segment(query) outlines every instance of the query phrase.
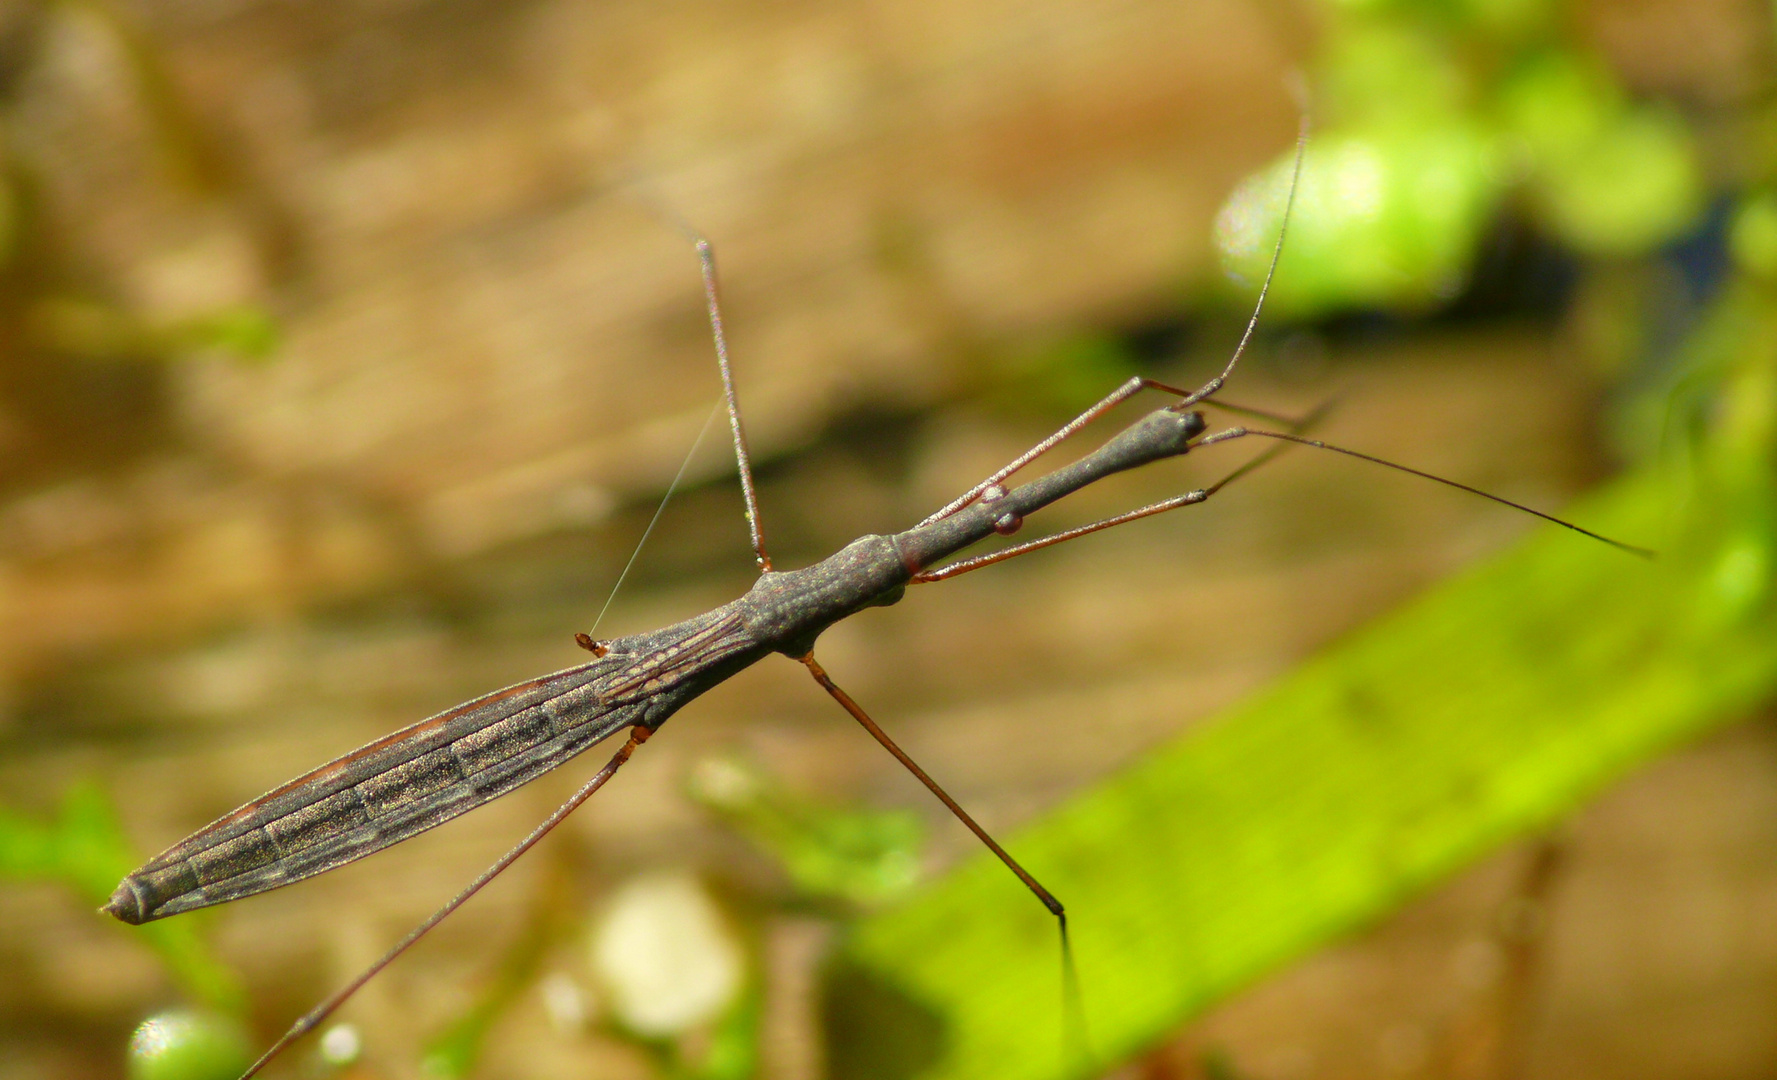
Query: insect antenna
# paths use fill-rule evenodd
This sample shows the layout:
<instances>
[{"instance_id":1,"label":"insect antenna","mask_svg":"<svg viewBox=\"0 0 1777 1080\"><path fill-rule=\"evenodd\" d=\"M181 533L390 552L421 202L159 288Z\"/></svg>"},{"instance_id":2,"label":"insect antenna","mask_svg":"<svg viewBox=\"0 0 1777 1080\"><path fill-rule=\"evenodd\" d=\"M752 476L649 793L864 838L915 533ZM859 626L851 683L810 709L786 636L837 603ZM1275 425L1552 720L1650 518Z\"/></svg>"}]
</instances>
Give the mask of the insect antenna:
<instances>
[{"instance_id":1,"label":"insect antenna","mask_svg":"<svg viewBox=\"0 0 1777 1080\"><path fill-rule=\"evenodd\" d=\"M1203 446L1250 436L1262 437L1340 454L1438 483L1518 510L1642 558L1651 559L1657 555L1653 550L1613 539L1561 518L1467 484L1359 451L1290 433L1240 427L1235 427L1204 436L1194 445ZM1241 472L1237 470L1222 482L1224 484Z\"/></svg>"},{"instance_id":2,"label":"insect antenna","mask_svg":"<svg viewBox=\"0 0 1777 1080\"><path fill-rule=\"evenodd\" d=\"M1240 339L1222 371L1195 391L1186 395L1173 407L1181 411L1201 402L1205 402L1221 390L1243 357L1255 334L1285 246L1289 226L1300 183L1310 129L1310 117L1305 109L1300 116L1291 175L1279 230L1256 302Z\"/></svg>"},{"instance_id":3,"label":"insect antenna","mask_svg":"<svg viewBox=\"0 0 1777 1080\"><path fill-rule=\"evenodd\" d=\"M1203 490L1206 497L1214 494L1226 486L1276 459L1291 448L1287 443L1277 443L1252 459L1236 468ZM1318 406L1306 416L1290 422L1289 427L1293 434L1300 435L1318 425L1333 410L1337 399L1329 399ZM1227 403L1221 403L1219 407L1228 408ZM1254 413L1258 410L1241 410ZM1218 403L1206 402L1213 405Z\"/></svg>"},{"instance_id":4,"label":"insect antenna","mask_svg":"<svg viewBox=\"0 0 1777 1080\"><path fill-rule=\"evenodd\" d=\"M671 499L676 492L723 402L719 401L712 409L660 501L637 543L613 585L590 630L575 637L578 642L581 637L592 641L591 634L596 631L609 609ZM581 642L582 646L596 652L589 644Z\"/></svg>"}]
</instances>

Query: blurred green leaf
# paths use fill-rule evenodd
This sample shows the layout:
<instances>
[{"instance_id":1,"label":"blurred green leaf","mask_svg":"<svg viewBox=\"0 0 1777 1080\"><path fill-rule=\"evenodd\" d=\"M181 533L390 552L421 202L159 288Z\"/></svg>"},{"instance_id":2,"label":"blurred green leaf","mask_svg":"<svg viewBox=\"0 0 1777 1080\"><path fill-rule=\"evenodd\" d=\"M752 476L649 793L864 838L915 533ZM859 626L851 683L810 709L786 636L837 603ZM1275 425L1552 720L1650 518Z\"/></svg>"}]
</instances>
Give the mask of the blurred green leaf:
<instances>
[{"instance_id":1,"label":"blurred green leaf","mask_svg":"<svg viewBox=\"0 0 1777 1080\"><path fill-rule=\"evenodd\" d=\"M232 1080L243 1072L253 1060L249 1038L240 1023L231 1019L201 1012L176 1011L155 1015L140 1024L131 1038L128 1060L128 1074L132 1080Z\"/></svg>"},{"instance_id":2,"label":"blurred green leaf","mask_svg":"<svg viewBox=\"0 0 1777 1080\"><path fill-rule=\"evenodd\" d=\"M15 812L0 807L0 878L12 880L36 880L54 877L60 865L56 830L51 826L43 825Z\"/></svg>"},{"instance_id":3,"label":"blurred green leaf","mask_svg":"<svg viewBox=\"0 0 1777 1080\"><path fill-rule=\"evenodd\" d=\"M261 361L276 351L280 339L277 323L263 307L255 307L249 303L220 309L177 325L163 334L169 345L178 348L217 348L251 361Z\"/></svg>"},{"instance_id":4,"label":"blurred green leaf","mask_svg":"<svg viewBox=\"0 0 1777 1080\"><path fill-rule=\"evenodd\" d=\"M33 339L44 346L69 355L92 359L141 358L172 359L194 351L222 349L244 359L262 359L274 352L280 340L278 326L267 311L252 305L227 306L166 326L154 326L121 307L63 294L39 299L28 312L27 326Z\"/></svg>"},{"instance_id":5,"label":"blurred green leaf","mask_svg":"<svg viewBox=\"0 0 1777 1080\"><path fill-rule=\"evenodd\" d=\"M64 794L58 818L45 822L0 807L0 877L26 881L54 880L74 886L83 902L99 905L107 900L118 881L135 866L138 861L124 839L115 811L99 786L88 780L71 785Z\"/></svg>"},{"instance_id":6,"label":"blurred green leaf","mask_svg":"<svg viewBox=\"0 0 1777 1080\"><path fill-rule=\"evenodd\" d=\"M1556 0L1322 0L1322 5L1336 16L1415 17L1435 22L1450 29L1488 35L1508 41L1528 37L1551 28L1565 7Z\"/></svg>"},{"instance_id":7,"label":"blurred green leaf","mask_svg":"<svg viewBox=\"0 0 1777 1080\"><path fill-rule=\"evenodd\" d=\"M862 903L878 902L904 893L916 880L924 831L919 816L904 810L875 811L828 804L797 795L743 760L725 757L705 759L692 776L691 795L717 812L743 835L777 859L796 887L806 895Z\"/></svg>"},{"instance_id":8,"label":"blurred green leaf","mask_svg":"<svg viewBox=\"0 0 1777 1080\"><path fill-rule=\"evenodd\" d=\"M1477 126L1454 122L1441 126L1379 128L1374 131L1327 133L1308 145L1286 245L1268 302L1270 312L1285 317L1307 317L1352 307L1423 307L1454 296L1465 281L1477 242L1504 191L1495 143ZM1283 223L1293 159L1285 156L1237 188L1217 218L1216 243L1228 272L1251 283L1261 281Z\"/></svg>"},{"instance_id":9,"label":"blurred green leaf","mask_svg":"<svg viewBox=\"0 0 1777 1080\"><path fill-rule=\"evenodd\" d=\"M455 1021L441 1034L429 1042L422 1054L421 1069L427 1077L456 1078L468 1075L480 1057L488 1031L511 1002L511 995L485 997Z\"/></svg>"},{"instance_id":10,"label":"blurred green leaf","mask_svg":"<svg viewBox=\"0 0 1777 1080\"><path fill-rule=\"evenodd\" d=\"M759 1061L759 1037L763 1003L761 990L756 985L749 987L719 1021L701 1052L693 1056L676 1056L667 1073L676 1080L747 1080L755 1075Z\"/></svg>"},{"instance_id":11,"label":"blurred green leaf","mask_svg":"<svg viewBox=\"0 0 1777 1080\"><path fill-rule=\"evenodd\" d=\"M1460 10L1465 20L1475 27L1505 41L1528 40L1549 32L1558 26L1567 6L1559 0L1449 0L1452 6Z\"/></svg>"},{"instance_id":12,"label":"blurred green leaf","mask_svg":"<svg viewBox=\"0 0 1777 1080\"><path fill-rule=\"evenodd\" d=\"M1645 255L1679 238L1698 221L1705 204L1705 183L1695 140L1677 111L1634 102L1606 64L1575 49L1550 44L1553 5L1537 0L1328 0L1335 15L1317 61L1317 109L1326 125L1308 146L1288 244L1270 297L1274 313L1305 319L1359 307L1419 311L1454 297L1465 284L1480 243L1510 191L1517 190L1548 232L1583 255L1613 259ZM1216 243L1226 272L1250 284L1261 279L1281 224L1291 168L1287 154L1239 186L1217 218Z\"/></svg>"},{"instance_id":13,"label":"blurred green leaf","mask_svg":"<svg viewBox=\"0 0 1777 1080\"><path fill-rule=\"evenodd\" d=\"M993 400L1031 407L1050 413L1072 413L1082 401L1091 401L1104 394L1104 387L1116 385L1137 373L1138 366L1127 345L1108 333L1085 332L1069 334L995 356L998 377Z\"/></svg>"},{"instance_id":14,"label":"blurred green leaf","mask_svg":"<svg viewBox=\"0 0 1777 1080\"><path fill-rule=\"evenodd\" d=\"M1624 108L1623 93L1607 68L1565 50L1546 50L1521 61L1496 90L1496 111L1505 131L1535 160L1569 154L1574 147L1589 145L1614 123Z\"/></svg>"},{"instance_id":15,"label":"blurred green leaf","mask_svg":"<svg viewBox=\"0 0 1777 1080\"><path fill-rule=\"evenodd\" d=\"M1696 222L1704 207L1702 180L1688 131L1674 114L1645 108L1624 116L1582 152L1549 160L1537 173L1536 194L1551 224L1563 239L1584 254L1619 257L1645 254L1680 237Z\"/></svg>"},{"instance_id":16,"label":"blurred green leaf","mask_svg":"<svg viewBox=\"0 0 1777 1080\"><path fill-rule=\"evenodd\" d=\"M1765 279L1777 278L1777 193L1766 189L1746 199L1737 210L1730 228L1729 249L1738 266Z\"/></svg>"},{"instance_id":17,"label":"blurred green leaf","mask_svg":"<svg viewBox=\"0 0 1777 1080\"><path fill-rule=\"evenodd\" d=\"M0 807L0 880L57 882L71 887L82 904L95 908L106 902L119 881L142 861L126 840L111 800L95 782L74 783L65 793L58 817L46 823ZM198 933L199 921L188 917L126 928L126 932L152 947L184 991L212 1008L233 1016L245 1010L245 994L236 976L213 955Z\"/></svg>"},{"instance_id":18,"label":"blurred green leaf","mask_svg":"<svg viewBox=\"0 0 1777 1080\"><path fill-rule=\"evenodd\" d=\"M169 346L181 349L221 349L244 359L264 359L275 351L281 340L278 324L265 309L250 305L237 305L220 309L177 325L163 335Z\"/></svg>"},{"instance_id":19,"label":"blurred green leaf","mask_svg":"<svg viewBox=\"0 0 1777 1080\"><path fill-rule=\"evenodd\" d=\"M1415 19L1359 19L1338 23L1330 32L1318 58L1317 100L1329 129L1369 129L1382 126L1441 124L1458 118L1470 95L1467 74L1455 63L1443 41Z\"/></svg>"},{"instance_id":20,"label":"blurred green leaf","mask_svg":"<svg viewBox=\"0 0 1777 1080\"><path fill-rule=\"evenodd\" d=\"M1701 171L1691 136L1677 114L1651 107L1631 105L1609 71L1598 63L1565 51L1548 51L1524 63L1500 86L1497 110L1507 136L1518 148L1534 202L1547 224L1562 240L1588 255L1623 256L1644 254L1674 239L1695 222L1704 205Z\"/></svg>"}]
</instances>

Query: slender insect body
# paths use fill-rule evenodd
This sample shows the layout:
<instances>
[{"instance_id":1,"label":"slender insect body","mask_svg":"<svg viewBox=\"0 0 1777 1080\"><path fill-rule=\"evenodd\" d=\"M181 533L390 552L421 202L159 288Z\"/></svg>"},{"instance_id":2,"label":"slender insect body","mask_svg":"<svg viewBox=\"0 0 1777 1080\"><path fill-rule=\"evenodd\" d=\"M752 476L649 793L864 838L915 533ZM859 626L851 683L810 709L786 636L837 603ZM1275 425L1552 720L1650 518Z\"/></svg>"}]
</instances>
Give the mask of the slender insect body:
<instances>
[{"instance_id":1,"label":"slender insect body","mask_svg":"<svg viewBox=\"0 0 1777 1080\"><path fill-rule=\"evenodd\" d=\"M439 825L516 788L626 728L657 729L685 704L771 652L808 657L820 632L866 607L894 604L921 571L1104 476L1185 452L1205 427L1201 414L1164 408L1150 413L1092 453L1061 469L927 524L890 536L864 536L819 563L793 571L763 573L746 594L722 607L658 631L597 643L602 655L589 663L505 688L394 733L306 774L192 835L121 881L106 910L126 922L138 923L275 889L376 852Z\"/></svg>"},{"instance_id":2,"label":"slender insect body","mask_svg":"<svg viewBox=\"0 0 1777 1080\"><path fill-rule=\"evenodd\" d=\"M557 762L647 718L650 702L603 703L593 687L600 667L609 673L616 666L600 661L497 691L391 735L309 773L200 830L123 880L104 910L133 924L262 892L320 873L421 833L528 782Z\"/></svg>"},{"instance_id":3,"label":"slender insect body","mask_svg":"<svg viewBox=\"0 0 1777 1080\"><path fill-rule=\"evenodd\" d=\"M823 689L913 774L1014 873L1057 920L1063 947L1063 987L1079 1019L1064 907L882 730L815 660L814 644L827 627L866 608L897 603L909 584L934 582L1116 525L1200 503L1289 444L1303 444L1400 470L1509 505L1635 553L1643 551L1451 480L1302 436L1309 423L1222 403L1222 407L1284 422L1289 432L1233 427L1209 435L1198 403L1211 405L1253 336L1259 308L1223 372L1193 392L1141 378L1130 379L1058 431L910 530L862 537L820 562L797 570L775 571L766 549L718 304L714 259L707 242L698 237L709 314L760 577L746 594L720 607L656 631L604 641L576 635L595 660L488 694L371 743L285 785L200 830L122 880L104 911L135 924L265 891L342 865L423 832L513 790L625 729L630 736L607 763L528 836L367 970L295 1023L246 1073L250 1077L293 1041L312 1030L375 974L511 864L602 786L669 717L701 694L775 651L799 660ZM1273 449L1210 485L1104 519L977 556L945 561L990 536L1015 533L1029 516L1107 476L1248 435L1274 440ZM1172 394L1174 403L1149 412L1079 459L1013 488L1007 478L1144 390ZM1283 247L1280 235L1265 288Z\"/></svg>"},{"instance_id":4,"label":"slender insect body","mask_svg":"<svg viewBox=\"0 0 1777 1080\"><path fill-rule=\"evenodd\" d=\"M1182 450L1203 425L1200 416L1161 409L1077 463L936 522L892 536L864 536L818 564L792 571L763 573L746 594L724 606L658 631L602 642L599 659L492 693L385 737L306 774L192 835L123 880L105 909L125 922L138 923L241 898L301 880L403 841L509 792L627 727L657 729L685 704L771 652L806 657L825 628L867 607L893 604L919 571L996 531L1007 514L1026 515L1098 478Z\"/></svg>"},{"instance_id":5,"label":"slender insect body","mask_svg":"<svg viewBox=\"0 0 1777 1080\"><path fill-rule=\"evenodd\" d=\"M692 699L773 651L748 624L749 597L660 630L603 643L605 655L587 663L496 691L385 737L306 774L198 831L124 879L104 909L127 923L139 923L268 891L350 862L417 835L509 792L626 728L656 729Z\"/></svg>"}]
</instances>

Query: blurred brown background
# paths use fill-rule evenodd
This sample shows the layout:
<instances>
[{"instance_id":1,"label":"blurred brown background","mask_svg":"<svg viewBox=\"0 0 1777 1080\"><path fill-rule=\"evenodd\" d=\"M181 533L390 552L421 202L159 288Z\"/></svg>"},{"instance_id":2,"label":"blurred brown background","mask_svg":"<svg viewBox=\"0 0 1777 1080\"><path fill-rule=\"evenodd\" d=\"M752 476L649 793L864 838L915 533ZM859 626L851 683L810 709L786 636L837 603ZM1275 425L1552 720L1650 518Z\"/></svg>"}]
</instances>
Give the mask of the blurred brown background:
<instances>
[{"instance_id":1,"label":"blurred brown background","mask_svg":"<svg viewBox=\"0 0 1777 1080\"><path fill-rule=\"evenodd\" d=\"M1201 379L1228 353L1242 316L1213 269L1208 226L1233 183L1287 148L1296 121L1284 76L1312 47L1315 20L1289 2L852 4L369 2L0 4L0 68L12 193L0 383L0 801L45 815L77 778L102 780L144 854L351 746L490 688L569 663L718 392L693 255L671 214L716 240L745 415L761 464L764 527L780 567L813 561L859 533L906 527L1111 386L1018 363L1090 327L1142 341L1154 375ZM1729 733L1632 781L1557 837L1504 854L1383 927L1259 988L1120 1075L1298 1077L1495 1075L1753 1077L1777 1070L1777 735L1763 722ZM1174 730L1177 715L1221 706L1311 650L1525 528L1519 517L1299 453L1200 508L933 588L836 628L822 642L823 663L992 829L1008 827ZM415 1047L466 1006L556 877L582 910L637 869L692 866L738 897L779 974L819 962L799 915L774 912L774 871L683 794L694 761L738 747L791 785L835 800L918 807L931 820L933 870L972 842L788 663L766 663L677 718L567 829L365 993L350 1015L367 1034L362 1076L414 1075ZM1283 329L1264 339L1231 397L1298 412L1338 395L1326 437L1551 507L1612 468L1593 435L1599 393L1565 309L1532 301L1418 328ZM221 911L211 924L219 950L246 978L262 1039L373 957L545 814L592 767L589 762L369 862ZM149 953L66 891L48 884L0 890L0 1076L118 1076L130 1027L177 996ZM1581 8L1582 30L1639 89L1708 109L1763 87L1769 70L1767 9L1741 0L1597 0ZM599 633L635 632L695 613L745 590L752 572L728 451L713 428ZM481 1076L649 1076L634 1048L560 1026L523 1001L494 1030ZM1195 464L1096 490L1054 517L1066 524L1203 483L1221 463ZM815 1074L808 994L767 989L778 1075ZM247 354L260 311L278 328L269 356ZM577 979L571 934L543 965Z\"/></svg>"}]
</instances>

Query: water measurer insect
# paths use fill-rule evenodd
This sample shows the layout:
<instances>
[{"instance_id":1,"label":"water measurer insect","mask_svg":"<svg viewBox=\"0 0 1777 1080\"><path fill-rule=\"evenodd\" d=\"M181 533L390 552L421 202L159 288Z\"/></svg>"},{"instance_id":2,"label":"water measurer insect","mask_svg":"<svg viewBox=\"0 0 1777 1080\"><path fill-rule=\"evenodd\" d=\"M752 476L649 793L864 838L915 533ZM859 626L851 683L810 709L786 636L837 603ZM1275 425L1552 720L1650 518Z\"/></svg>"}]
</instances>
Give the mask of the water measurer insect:
<instances>
[{"instance_id":1,"label":"water measurer insect","mask_svg":"<svg viewBox=\"0 0 1777 1080\"><path fill-rule=\"evenodd\" d=\"M1206 501L1250 464L1214 484L1073 529L954 563L944 561L991 536L1017 534L1029 516L1105 477L1229 441L1253 436L1351 455L1485 496L1614 545L1619 543L1473 488L1309 438L1286 420L1283 430L1237 426L1212 432L1200 406L1210 406L1236 368L1257 323L1264 289L1239 346L1217 377L1194 390L1133 378L1044 440L909 530L860 538L825 560L797 570L776 571L768 555L722 322L713 253L700 237L697 248L753 545L761 576L745 596L661 630L609 640L579 639L592 661L488 694L356 750L263 796L192 835L124 879L104 910L128 923L138 923L243 897L301 880L398 843L520 786L615 734L628 736L605 766L522 842L373 966L302 1019L250 1069L248 1075L319 1022L411 943L459 906L600 788L670 716L696 697L773 652L804 663L814 680L931 790L1044 904L1066 934L1064 907L925 773L825 671L814 656L815 641L827 627L866 608L896 603L910 585L930 583L1115 525ZM1177 399L1140 418L1081 459L1018 486L1007 483L1038 458L1143 390Z\"/></svg>"}]
</instances>

